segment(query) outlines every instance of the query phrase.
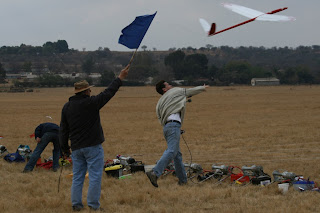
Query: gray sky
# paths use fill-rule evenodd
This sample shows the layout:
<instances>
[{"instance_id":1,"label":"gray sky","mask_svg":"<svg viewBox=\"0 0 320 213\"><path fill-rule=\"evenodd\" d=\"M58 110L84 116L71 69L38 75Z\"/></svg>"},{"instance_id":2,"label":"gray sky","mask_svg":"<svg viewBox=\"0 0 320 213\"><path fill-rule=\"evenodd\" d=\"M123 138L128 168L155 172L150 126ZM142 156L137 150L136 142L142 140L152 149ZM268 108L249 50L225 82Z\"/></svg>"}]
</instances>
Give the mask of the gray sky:
<instances>
[{"instance_id":1,"label":"gray sky","mask_svg":"<svg viewBox=\"0 0 320 213\"><path fill-rule=\"evenodd\" d=\"M197 48L204 47L208 44L218 47L224 45L235 47L243 46L290 47L320 45L320 29L319 25L320 17L320 0L183 0L0 0L0 23L1 29L0 46L19 46L23 43L28 45L41 46L48 41L66 40L71 48L77 49L96 50L100 47L107 47L113 51L132 51L117 42L122 29L131 23L137 16L157 13L140 47L145 44L149 49L166 50L173 47L177 48L190 47ZM203 18L210 23L216 22L218 31L247 20L247 18L224 8L221 4L223 2L241 5L264 12L269 12L279 8L288 7L288 9L277 14L296 17L296 21L290 22L269 22L255 21L239 27L211 37L207 37L199 22L199 18Z\"/></svg>"}]
</instances>

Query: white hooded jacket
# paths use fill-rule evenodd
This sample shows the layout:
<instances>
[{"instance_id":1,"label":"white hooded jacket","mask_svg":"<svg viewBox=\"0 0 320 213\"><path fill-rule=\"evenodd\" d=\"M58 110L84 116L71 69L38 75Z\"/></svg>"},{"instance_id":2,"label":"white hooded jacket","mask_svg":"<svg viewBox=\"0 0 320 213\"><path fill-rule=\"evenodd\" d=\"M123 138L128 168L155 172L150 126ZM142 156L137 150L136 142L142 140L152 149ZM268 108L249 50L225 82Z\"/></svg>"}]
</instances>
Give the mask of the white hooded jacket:
<instances>
[{"instance_id":1,"label":"white hooded jacket","mask_svg":"<svg viewBox=\"0 0 320 213\"><path fill-rule=\"evenodd\" d=\"M156 109L157 116L162 126L164 126L166 122L168 117L172 114L181 112L180 113L181 119L181 125L183 122L184 116L186 103L186 99L187 97L196 95L204 91L205 91L205 86L197 86L199 87L190 88L188 89L176 87L170 89L162 95L157 104Z\"/></svg>"}]
</instances>

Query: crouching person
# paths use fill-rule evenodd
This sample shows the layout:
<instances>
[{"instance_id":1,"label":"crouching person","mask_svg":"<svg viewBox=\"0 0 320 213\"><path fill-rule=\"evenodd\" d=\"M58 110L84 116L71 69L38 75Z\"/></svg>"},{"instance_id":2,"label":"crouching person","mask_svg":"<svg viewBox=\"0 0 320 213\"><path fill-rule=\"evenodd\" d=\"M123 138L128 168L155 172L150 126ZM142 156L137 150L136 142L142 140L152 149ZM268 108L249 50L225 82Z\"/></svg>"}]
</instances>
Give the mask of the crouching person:
<instances>
[{"instance_id":1,"label":"crouching person","mask_svg":"<svg viewBox=\"0 0 320 213\"><path fill-rule=\"evenodd\" d=\"M35 139L37 143L37 145L23 171L23 173L27 173L32 171L34 168L41 154L50 142L52 142L54 147L53 152L53 171L55 172L58 170L59 166L60 149L59 140L59 127L57 124L51 123L47 122L49 123L43 123L36 127L34 134L35 134Z\"/></svg>"}]
</instances>

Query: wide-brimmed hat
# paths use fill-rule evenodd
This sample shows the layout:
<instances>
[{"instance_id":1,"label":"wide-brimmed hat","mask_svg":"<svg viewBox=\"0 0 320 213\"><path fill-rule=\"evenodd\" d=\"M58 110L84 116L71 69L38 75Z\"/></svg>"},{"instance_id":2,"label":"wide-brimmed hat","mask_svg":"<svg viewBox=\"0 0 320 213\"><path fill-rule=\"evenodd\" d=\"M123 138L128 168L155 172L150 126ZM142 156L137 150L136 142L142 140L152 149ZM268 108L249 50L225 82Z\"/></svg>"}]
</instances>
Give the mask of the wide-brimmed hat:
<instances>
[{"instance_id":1,"label":"wide-brimmed hat","mask_svg":"<svg viewBox=\"0 0 320 213\"><path fill-rule=\"evenodd\" d=\"M84 80L74 83L74 93L78 93L86 90L92 87L94 87L94 85L92 85L90 86L88 82L85 80Z\"/></svg>"}]
</instances>

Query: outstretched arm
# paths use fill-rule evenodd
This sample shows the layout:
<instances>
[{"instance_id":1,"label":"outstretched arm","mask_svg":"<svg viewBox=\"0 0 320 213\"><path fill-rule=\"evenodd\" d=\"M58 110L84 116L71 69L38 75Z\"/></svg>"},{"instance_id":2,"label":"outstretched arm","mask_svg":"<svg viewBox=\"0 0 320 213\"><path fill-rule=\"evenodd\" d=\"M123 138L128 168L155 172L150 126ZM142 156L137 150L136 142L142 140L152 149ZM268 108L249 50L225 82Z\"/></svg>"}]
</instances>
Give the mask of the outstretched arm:
<instances>
[{"instance_id":1,"label":"outstretched arm","mask_svg":"<svg viewBox=\"0 0 320 213\"><path fill-rule=\"evenodd\" d=\"M203 86L199 86L192 88L186 89L186 94L185 94L187 97L196 95L206 90L206 88L210 87L209 86L204 84Z\"/></svg>"}]
</instances>

